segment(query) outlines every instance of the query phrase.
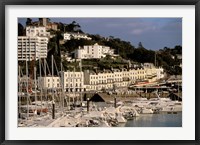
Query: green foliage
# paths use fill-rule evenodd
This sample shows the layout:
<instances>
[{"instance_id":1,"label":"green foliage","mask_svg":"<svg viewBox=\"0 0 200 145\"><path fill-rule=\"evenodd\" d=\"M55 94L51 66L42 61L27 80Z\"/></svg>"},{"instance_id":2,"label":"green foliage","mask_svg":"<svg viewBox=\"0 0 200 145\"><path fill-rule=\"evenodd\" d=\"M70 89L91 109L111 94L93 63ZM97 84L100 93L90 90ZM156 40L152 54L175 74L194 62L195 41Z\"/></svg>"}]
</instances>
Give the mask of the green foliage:
<instances>
[{"instance_id":1,"label":"green foliage","mask_svg":"<svg viewBox=\"0 0 200 145\"><path fill-rule=\"evenodd\" d=\"M154 63L155 53L154 51L145 49L143 48L137 48L139 49L134 49L133 53L128 54L129 59L130 59L137 62L143 63L147 62Z\"/></svg>"},{"instance_id":2,"label":"green foliage","mask_svg":"<svg viewBox=\"0 0 200 145\"><path fill-rule=\"evenodd\" d=\"M46 31L49 32L50 32L51 35L55 35L57 31L53 30L54 29L50 29Z\"/></svg>"},{"instance_id":3,"label":"green foliage","mask_svg":"<svg viewBox=\"0 0 200 145\"><path fill-rule=\"evenodd\" d=\"M31 18L27 18L26 25L27 26L28 26L32 25L32 19Z\"/></svg>"},{"instance_id":4,"label":"green foliage","mask_svg":"<svg viewBox=\"0 0 200 145\"><path fill-rule=\"evenodd\" d=\"M25 30L22 24L20 23L18 23L18 36L24 36L25 34Z\"/></svg>"},{"instance_id":5,"label":"green foliage","mask_svg":"<svg viewBox=\"0 0 200 145\"><path fill-rule=\"evenodd\" d=\"M124 41L118 38L114 38L113 36L110 36L109 40L104 40L102 41L104 45L108 46L115 50L115 53L119 54L121 56L126 59L128 59L128 55L134 51L135 47L130 44L132 43Z\"/></svg>"},{"instance_id":6,"label":"green foliage","mask_svg":"<svg viewBox=\"0 0 200 145\"><path fill-rule=\"evenodd\" d=\"M141 41L140 43L139 41L138 48L144 48Z\"/></svg>"},{"instance_id":7,"label":"green foliage","mask_svg":"<svg viewBox=\"0 0 200 145\"><path fill-rule=\"evenodd\" d=\"M69 24L66 24L64 25L65 29L64 27L64 32L76 32L83 33L83 30L82 32L81 27L77 22L73 21L73 22Z\"/></svg>"},{"instance_id":8,"label":"green foliage","mask_svg":"<svg viewBox=\"0 0 200 145\"><path fill-rule=\"evenodd\" d=\"M66 41L64 45L62 46L67 50L65 51L71 52L78 48L79 46L83 47L85 45L93 45L93 41L89 40L82 39L78 40L76 39L72 39L67 41Z\"/></svg>"}]
</instances>

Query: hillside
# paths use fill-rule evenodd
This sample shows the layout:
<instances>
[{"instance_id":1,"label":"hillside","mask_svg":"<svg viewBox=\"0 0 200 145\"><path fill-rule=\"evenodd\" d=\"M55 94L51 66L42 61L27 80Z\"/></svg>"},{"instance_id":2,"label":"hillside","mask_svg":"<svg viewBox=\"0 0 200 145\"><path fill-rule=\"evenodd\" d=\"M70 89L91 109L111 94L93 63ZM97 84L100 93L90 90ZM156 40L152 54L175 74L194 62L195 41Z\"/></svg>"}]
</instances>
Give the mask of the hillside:
<instances>
[{"instance_id":1,"label":"hillside","mask_svg":"<svg viewBox=\"0 0 200 145\"><path fill-rule=\"evenodd\" d=\"M61 52L71 52L78 48L79 46L90 45L96 44L108 46L115 50L115 54L119 54L121 56L115 60L108 57L101 60L83 60L83 69L92 69L96 68L101 69L110 69L111 67L118 68L128 67L127 59L128 60L133 63L143 63L147 62L157 64L155 65L159 67L163 67L168 74L177 75L182 74L182 69L179 64L182 64L182 59L178 58L177 55L182 53L182 46L174 46L174 48L170 48L166 47L162 48L158 51L150 50L148 48L144 48L141 42L139 43L137 47L128 42L115 37L111 36L107 38L101 36L97 34L88 34L88 36L92 38L91 40L79 39L72 39L62 43L59 42L63 40L63 33L67 31L68 32L83 33L87 34L81 30L81 26L77 22L73 21L73 22L69 24L65 24L60 22L58 24L58 31L50 30L49 32L55 36L49 40L48 47L48 54L47 61L51 70L51 55L54 55L58 69L60 70L61 58ZM61 62L63 63L64 70L72 69L75 65L78 70L78 62L69 63L65 60ZM18 35L24 35L25 28L20 24L18 24ZM30 21L28 24L31 25Z\"/></svg>"}]
</instances>

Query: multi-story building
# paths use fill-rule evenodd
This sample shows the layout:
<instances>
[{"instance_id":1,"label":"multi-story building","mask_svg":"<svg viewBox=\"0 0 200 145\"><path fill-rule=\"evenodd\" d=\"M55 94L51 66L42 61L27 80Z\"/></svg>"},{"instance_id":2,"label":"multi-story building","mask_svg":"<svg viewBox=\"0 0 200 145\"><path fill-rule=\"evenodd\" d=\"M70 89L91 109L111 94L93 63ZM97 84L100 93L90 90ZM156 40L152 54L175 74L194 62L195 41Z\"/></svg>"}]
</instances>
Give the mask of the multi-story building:
<instances>
[{"instance_id":1,"label":"multi-story building","mask_svg":"<svg viewBox=\"0 0 200 145\"><path fill-rule=\"evenodd\" d=\"M79 33L66 32L65 34L64 32L64 40L79 39L77 40L82 39L90 40L93 39L89 37L85 34L81 33L77 32Z\"/></svg>"},{"instance_id":2,"label":"multi-story building","mask_svg":"<svg viewBox=\"0 0 200 145\"><path fill-rule=\"evenodd\" d=\"M48 22L49 24L49 19L47 18L39 18L38 25L43 26L47 26Z\"/></svg>"},{"instance_id":3,"label":"multi-story building","mask_svg":"<svg viewBox=\"0 0 200 145\"><path fill-rule=\"evenodd\" d=\"M108 70L100 71L96 72L87 70L87 71L84 72L84 85L86 85L86 90L96 90L109 89L113 89L126 87L130 85L130 84L134 82L139 78L144 79L145 77L144 69L133 69L129 70L125 69L111 69L113 70Z\"/></svg>"},{"instance_id":4,"label":"multi-story building","mask_svg":"<svg viewBox=\"0 0 200 145\"><path fill-rule=\"evenodd\" d=\"M144 67L146 75L146 78L150 80L151 81L155 81L160 79L164 77L164 69L160 67L158 68L153 65L153 63L144 63Z\"/></svg>"},{"instance_id":5,"label":"multi-story building","mask_svg":"<svg viewBox=\"0 0 200 145\"><path fill-rule=\"evenodd\" d=\"M27 36L18 36L18 60L21 61L28 60L26 61L38 60L40 58L46 58L47 56L47 50L48 38L46 37Z\"/></svg>"},{"instance_id":6,"label":"multi-story building","mask_svg":"<svg viewBox=\"0 0 200 145\"><path fill-rule=\"evenodd\" d=\"M84 84L86 88L86 90L96 90L109 89L113 89L127 87L132 84L133 84L138 81L148 80L149 82L154 81L155 81L164 77L163 69L161 68L156 68L148 69L141 67L136 67L138 68L126 69L114 69L101 71L97 72L91 71L88 70L84 72ZM152 78L149 77L150 74Z\"/></svg>"},{"instance_id":7,"label":"multi-story building","mask_svg":"<svg viewBox=\"0 0 200 145\"><path fill-rule=\"evenodd\" d=\"M50 19L48 18L39 18L39 21L36 21L31 24L34 26L42 26L46 28L46 30L50 30L51 29L57 31L58 29L58 24L54 22L50 22Z\"/></svg>"},{"instance_id":8,"label":"multi-story building","mask_svg":"<svg viewBox=\"0 0 200 145\"><path fill-rule=\"evenodd\" d=\"M84 87L84 76L83 72L68 71L66 72L62 72L63 79L62 82L64 86L63 86L65 91L68 92L81 92L85 90Z\"/></svg>"},{"instance_id":9,"label":"multi-story building","mask_svg":"<svg viewBox=\"0 0 200 145\"><path fill-rule=\"evenodd\" d=\"M145 80L146 78L146 73L144 68L140 67L136 67L136 68L129 69L129 75L131 83L135 83L137 81Z\"/></svg>"},{"instance_id":10,"label":"multi-story building","mask_svg":"<svg viewBox=\"0 0 200 145\"><path fill-rule=\"evenodd\" d=\"M54 23L49 23L46 25L46 29L49 30L51 29L57 31L58 29L58 24Z\"/></svg>"},{"instance_id":11,"label":"multi-story building","mask_svg":"<svg viewBox=\"0 0 200 145\"><path fill-rule=\"evenodd\" d=\"M82 47L84 48L80 48L80 47L74 51L75 57L75 58L80 59L98 59L106 57L106 55L112 55L114 54L114 50L112 49L110 49L110 47L98 45L96 42L94 45L87 45Z\"/></svg>"},{"instance_id":12,"label":"multi-story building","mask_svg":"<svg viewBox=\"0 0 200 145\"><path fill-rule=\"evenodd\" d=\"M60 77L57 77L48 76L44 77L38 77L38 87L42 89L56 89L54 90L58 89L61 89L62 86L61 85Z\"/></svg>"},{"instance_id":13,"label":"multi-story building","mask_svg":"<svg viewBox=\"0 0 200 145\"><path fill-rule=\"evenodd\" d=\"M161 67L157 68L156 67L157 80L164 78L164 69Z\"/></svg>"},{"instance_id":14,"label":"multi-story building","mask_svg":"<svg viewBox=\"0 0 200 145\"><path fill-rule=\"evenodd\" d=\"M54 88L58 87L64 87L62 88L66 91L65 92L71 93L75 92L92 91L98 91L106 89L107 90L114 90L118 88L122 88L127 87L133 84L138 81L148 80L149 82L154 81L163 77L163 69L161 68L151 68L152 70L146 68L140 67L141 68L136 67L138 68L126 69L115 69L99 71L97 69L96 71L86 70L84 72L72 71L62 72L61 75L60 82L60 86L58 84L58 82L55 82ZM51 88L52 86L52 81L48 80L50 81L44 81L46 82L41 84L45 85L41 88L46 88L47 86ZM154 72L156 72L156 76L151 78L149 78L150 73L153 73L152 76L154 75ZM45 79L47 80L50 78L48 77Z\"/></svg>"},{"instance_id":15,"label":"multi-story building","mask_svg":"<svg viewBox=\"0 0 200 145\"><path fill-rule=\"evenodd\" d=\"M50 37L50 32L46 32L46 27L42 26L27 26L26 29L26 36L32 37L36 36L43 37Z\"/></svg>"}]
</instances>

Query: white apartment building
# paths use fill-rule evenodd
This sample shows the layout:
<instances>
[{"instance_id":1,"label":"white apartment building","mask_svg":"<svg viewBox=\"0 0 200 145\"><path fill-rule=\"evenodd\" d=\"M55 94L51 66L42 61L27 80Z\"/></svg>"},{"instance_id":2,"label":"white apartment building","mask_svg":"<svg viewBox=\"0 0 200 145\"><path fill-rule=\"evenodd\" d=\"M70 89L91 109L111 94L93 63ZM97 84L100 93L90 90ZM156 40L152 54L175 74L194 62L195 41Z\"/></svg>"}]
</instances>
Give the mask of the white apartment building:
<instances>
[{"instance_id":1,"label":"white apartment building","mask_svg":"<svg viewBox=\"0 0 200 145\"><path fill-rule=\"evenodd\" d=\"M64 91L70 93L88 91L97 91L105 89L115 89L120 88L127 87L132 84L133 84L138 81L145 80L149 80L149 82L155 81L164 77L163 68L152 68L152 70L143 68L134 68L129 70L125 69L119 69L105 70L96 72L87 70L88 71L82 72L78 72L72 71L62 72L61 75L63 77L48 77L50 76L44 77L39 77L38 80L38 86L41 88L46 89L50 89L55 88L53 89L58 89L63 87ZM149 75L153 76L155 71L157 76L150 78Z\"/></svg>"},{"instance_id":2,"label":"white apartment building","mask_svg":"<svg viewBox=\"0 0 200 145\"><path fill-rule=\"evenodd\" d=\"M38 77L38 87L44 89L56 89L54 90L59 89L63 86L61 86L60 77L55 77L48 76L44 77Z\"/></svg>"},{"instance_id":3,"label":"white apartment building","mask_svg":"<svg viewBox=\"0 0 200 145\"><path fill-rule=\"evenodd\" d=\"M57 31L58 29L58 24L49 22L46 26L45 26L47 30L52 30L50 29Z\"/></svg>"},{"instance_id":4,"label":"white apartment building","mask_svg":"<svg viewBox=\"0 0 200 145\"><path fill-rule=\"evenodd\" d=\"M89 37L85 34L79 33L75 33L68 32L64 33L64 40L79 39L77 40L82 39L90 40L93 39Z\"/></svg>"},{"instance_id":5,"label":"white apartment building","mask_svg":"<svg viewBox=\"0 0 200 145\"><path fill-rule=\"evenodd\" d=\"M160 79L164 77L164 69L160 67L159 68L155 67L153 63L144 63L144 67L146 75L146 78L152 81L155 81Z\"/></svg>"},{"instance_id":6,"label":"white apartment building","mask_svg":"<svg viewBox=\"0 0 200 145\"><path fill-rule=\"evenodd\" d=\"M67 92L81 92L85 90L84 87L85 89L84 84L84 76L83 72L74 72L68 71L66 72L62 72L62 75L61 75L63 78L64 90Z\"/></svg>"},{"instance_id":7,"label":"white apartment building","mask_svg":"<svg viewBox=\"0 0 200 145\"><path fill-rule=\"evenodd\" d=\"M65 72L61 72L61 77L53 77L49 76L45 77L38 77L38 84L39 88L48 89L52 89L52 88L56 89L60 89L63 88L65 92L71 93L76 92L83 92L85 90L84 81L84 77L83 72L74 72L69 71Z\"/></svg>"},{"instance_id":8,"label":"white apartment building","mask_svg":"<svg viewBox=\"0 0 200 145\"><path fill-rule=\"evenodd\" d=\"M137 80L140 79L140 80L145 79L145 70L142 68L138 68L136 69L129 69L131 70L123 69L118 69L106 70L98 72L90 71L89 70L84 72L84 85L86 86L86 90L95 90L110 89L126 87L133 83Z\"/></svg>"},{"instance_id":9,"label":"white apartment building","mask_svg":"<svg viewBox=\"0 0 200 145\"><path fill-rule=\"evenodd\" d=\"M46 58L47 56L47 50L48 38L46 37L27 36L18 36L18 60L21 61L28 60L26 61L38 60L40 58Z\"/></svg>"},{"instance_id":10,"label":"white apartment building","mask_svg":"<svg viewBox=\"0 0 200 145\"><path fill-rule=\"evenodd\" d=\"M134 69L130 69L129 72L129 76L131 83L135 83L135 81L142 80L146 79L146 76L145 69L141 68L132 68Z\"/></svg>"},{"instance_id":11,"label":"white apartment building","mask_svg":"<svg viewBox=\"0 0 200 145\"><path fill-rule=\"evenodd\" d=\"M46 32L46 27L38 26L27 26L26 29L26 36L35 37L33 36L46 37L50 37L50 32Z\"/></svg>"},{"instance_id":12,"label":"white apartment building","mask_svg":"<svg viewBox=\"0 0 200 145\"><path fill-rule=\"evenodd\" d=\"M75 58L80 59L99 59L105 57L107 56L105 55L113 55L114 53L114 49L110 49L110 47L98 45L98 43L93 44L95 45L89 45L83 46L83 48L76 49L74 52L75 56Z\"/></svg>"},{"instance_id":13,"label":"white apartment building","mask_svg":"<svg viewBox=\"0 0 200 145\"><path fill-rule=\"evenodd\" d=\"M87 92L89 90L97 90L106 89L113 88L113 75L111 71L109 70L104 71L96 73L94 71L90 71L88 70L84 72L84 83L86 87Z\"/></svg>"},{"instance_id":14,"label":"white apartment building","mask_svg":"<svg viewBox=\"0 0 200 145\"><path fill-rule=\"evenodd\" d=\"M127 70L128 69L118 69L106 70L98 72L90 71L89 70L84 72L84 84L87 91L95 91L105 89L110 89L127 87L128 86L135 83L136 81L149 80L151 83L151 81L155 81L164 77L163 68L157 68L153 67L155 68L135 68ZM151 79L149 76L149 75L152 77Z\"/></svg>"},{"instance_id":15,"label":"white apartment building","mask_svg":"<svg viewBox=\"0 0 200 145\"><path fill-rule=\"evenodd\" d=\"M157 79L158 80L164 78L164 69L160 67L156 69Z\"/></svg>"}]
</instances>

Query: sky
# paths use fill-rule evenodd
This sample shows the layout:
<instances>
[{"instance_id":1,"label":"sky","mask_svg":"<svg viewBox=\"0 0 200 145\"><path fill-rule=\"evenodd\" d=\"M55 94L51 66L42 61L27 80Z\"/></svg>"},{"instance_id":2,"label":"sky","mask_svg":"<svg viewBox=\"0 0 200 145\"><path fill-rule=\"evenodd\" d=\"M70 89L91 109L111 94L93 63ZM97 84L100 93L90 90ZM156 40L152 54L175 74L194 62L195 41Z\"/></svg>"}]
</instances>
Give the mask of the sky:
<instances>
[{"instance_id":1,"label":"sky","mask_svg":"<svg viewBox=\"0 0 200 145\"><path fill-rule=\"evenodd\" d=\"M115 38L119 38L122 40L130 42L133 46L137 47L139 42L142 42L143 46L147 49L156 50L162 49L165 47L174 48L174 46L179 45L183 46L182 45L182 18L50 18L51 22L60 22L68 24L72 22L72 21L76 21L80 25L83 32L91 34L98 34L105 37L114 36ZM19 17L18 22L25 26L26 18L20 18ZM36 18L32 18L33 22L39 20Z\"/></svg>"}]
</instances>

